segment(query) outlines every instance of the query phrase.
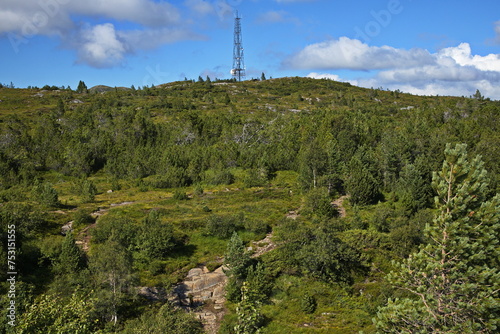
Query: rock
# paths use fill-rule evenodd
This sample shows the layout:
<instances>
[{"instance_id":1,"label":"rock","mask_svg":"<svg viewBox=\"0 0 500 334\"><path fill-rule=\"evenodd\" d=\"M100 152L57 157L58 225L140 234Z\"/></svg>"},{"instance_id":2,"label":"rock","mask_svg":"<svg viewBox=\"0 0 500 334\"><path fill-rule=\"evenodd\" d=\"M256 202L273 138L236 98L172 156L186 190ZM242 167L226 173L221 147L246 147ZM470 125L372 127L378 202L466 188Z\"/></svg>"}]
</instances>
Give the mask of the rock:
<instances>
[{"instance_id":1,"label":"rock","mask_svg":"<svg viewBox=\"0 0 500 334\"><path fill-rule=\"evenodd\" d=\"M225 293L225 291L224 286L219 286L214 288L213 293L212 293L214 298L221 297L223 297Z\"/></svg>"},{"instance_id":2,"label":"rock","mask_svg":"<svg viewBox=\"0 0 500 334\"><path fill-rule=\"evenodd\" d=\"M72 229L73 221L71 221L69 222L63 226L62 226L61 230L61 234L66 235L70 232L72 231Z\"/></svg>"},{"instance_id":3,"label":"rock","mask_svg":"<svg viewBox=\"0 0 500 334\"><path fill-rule=\"evenodd\" d=\"M113 193L113 189L112 191L111 189L106 192L108 193Z\"/></svg>"},{"instance_id":4,"label":"rock","mask_svg":"<svg viewBox=\"0 0 500 334\"><path fill-rule=\"evenodd\" d=\"M151 287L139 287L138 290L138 295L139 295L149 300L156 301L162 301L166 300L166 293L164 289L163 288Z\"/></svg>"},{"instance_id":5,"label":"rock","mask_svg":"<svg viewBox=\"0 0 500 334\"><path fill-rule=\"evenodd\" d=\"M188 273L186 277L188 278L192 278L198 276L200 276L203 272L202 268L192 268Z\"/></svg>"}]
</instances>

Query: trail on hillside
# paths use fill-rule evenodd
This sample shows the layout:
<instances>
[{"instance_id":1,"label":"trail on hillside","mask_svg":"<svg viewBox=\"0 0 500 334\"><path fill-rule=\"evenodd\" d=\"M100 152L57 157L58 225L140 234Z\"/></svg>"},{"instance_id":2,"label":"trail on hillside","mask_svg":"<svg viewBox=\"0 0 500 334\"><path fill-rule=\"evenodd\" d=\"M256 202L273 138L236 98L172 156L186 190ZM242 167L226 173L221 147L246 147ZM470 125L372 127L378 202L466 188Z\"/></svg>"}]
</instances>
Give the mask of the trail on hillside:
<instances>
[{"instance_id":1,"label":"trail on hillside","mask_svg":"<svg viewBox=\"0 0 500 334\"><path fill-rule=\"evenodd\" d=\"M89 231L97 225L99 217L106 213L112 208L136 203L132 201L126 201L119 203L112 203L109 208L101 208L89 214L96 220L93 224L87 226L79 233L76 241L74 242L78 245L81 246L83 251L88 252L91 238ZM64 225L62 229L62 233L64 234L68 231L72 230L72 226L73 220Z\"/></svg>"},{"instance_id":2,"label":"trail on hillside","mask_svg":"<svg viewBox=\"0 0 500 334\"><path fill-rule=\"evenodd\" d=\"M344 206L343 205L344 200L348 198L349 196L347 195L345 195L340 197L331 203L337 208L339 215L340 218L342 218L346 217L346 211Z\"/></svg>"}]
</instances>

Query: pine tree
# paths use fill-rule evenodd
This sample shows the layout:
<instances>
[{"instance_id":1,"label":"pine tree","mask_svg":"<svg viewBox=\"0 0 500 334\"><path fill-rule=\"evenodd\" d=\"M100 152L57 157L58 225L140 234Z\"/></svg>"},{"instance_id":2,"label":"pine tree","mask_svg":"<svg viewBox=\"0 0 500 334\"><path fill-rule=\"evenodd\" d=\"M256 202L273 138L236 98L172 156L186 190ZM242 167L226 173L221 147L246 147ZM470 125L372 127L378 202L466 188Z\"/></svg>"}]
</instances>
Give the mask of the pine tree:
<instances>
[{"instance_id":1,"label":"pine tree","mask_svg":"<svg viewBox=\"0 0 500 334\"><path fill-rule=\"evenodd\" d=\"M433 175L433 187L437 193L436 201L439 211L433 222L426 227L425 235L430 242L399 265L399 271L389 274L389 280L395 287L408 291L411 297L393 300L389 300L388 305L380 310L376 322L380 332L399 333L497 333L500 328L500 249L499 245L500 225L500 196L487 200L487 176L480 157L468 161L465 144L460 144L453 148L447 144L442 171Z\"/></svg>"}]
</instances>

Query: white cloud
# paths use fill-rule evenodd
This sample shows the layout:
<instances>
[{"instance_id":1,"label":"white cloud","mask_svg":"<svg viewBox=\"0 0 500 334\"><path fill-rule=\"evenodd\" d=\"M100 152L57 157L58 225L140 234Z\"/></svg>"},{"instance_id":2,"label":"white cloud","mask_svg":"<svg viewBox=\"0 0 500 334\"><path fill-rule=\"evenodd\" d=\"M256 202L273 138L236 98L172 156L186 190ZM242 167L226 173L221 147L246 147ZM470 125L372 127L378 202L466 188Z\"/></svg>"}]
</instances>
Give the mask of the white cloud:
<instances>
[{"instance_id":1,"label":"white cloud","mask_svg":"<svg viewBox=\"0 0 500 334\"><path fill-rule=\"evenodd\" d=\"M427 50L419 49L404 50L386 46L378 47L370 46L358 40L342 37L337 40L333 40L309 45L299 52L285 60L284 66L297 69L340 69L363 70L363 71L376 69L409 67L432 63L433 59Z\"/></svg>"},{"instance_id":2,"label":"white cloud","mask_svg":"<svg viewBox=\"0 0 500 334\"><path fill-rule=\"evenodd\" d=\"M120 40L112 24L108 23L107 24L97 25L81 32L81 41L82 43L78 51L78 62L86 63L94 67L107 67L122 63L126 52L127 52L127 46L124 42Z\"/></svg>"},{"instance_id":3,"label":"white cloud","mask_svg":"<svg viewBox=\"0 0 500 334\"><path fill-rule=\"evenodd\" d=\"M324 73L319 73L313 72L307 75L308 78L319 79L328 79L336 81L345 81L339 77L341 76L339 76L334 74Z\"/></svg>"},{"instance_id":4,"label":"white cloud","mask_svg":"<svg viewBox=\"0 0 500 334\"><path fill-rule=\"evenodd\" d=\"M262 24L269 23L285 23L290 22L298 25L300 24L300 20L291 16L290 14L285 11L280 10L282 11L270 11L260 14L257 19L257 22Z\"/></svg>"},{"instance_id":5,"label":"white cloud","mask_svg":"<svg viewBox=\"0 0 500 334\"><path fill-rule=\"evenodd\" d=\"M454 60L458 65L463 66L472 66L482 71L500 71L500 56L497 54L490 54L486 56L472 55L471 49L469 43L462 43L457 47L452 47L441 50L438 54L438 58L443 58L448 57Z\"/></svg>"},{"instance_id":6,"label":"white cloud","mask_svg":"<svg viewBox=\"0 0 500 334\"><path fill-rule=\"evenodd\" d=\"M416 94L433 95L471 95L479 88L484 95L496 99L500 99L500 54L478 55L473 55L469 43L462 43L455 47L445 48L435 53L431 53L426 50L420 49L407 50L394 48L387 46L379 47L369 46L358 41L343 37L338 40L315 44L307 47L286 60L285 64L294 68L331 70L344 69L374 72L371 77L354 80L343 80L327 74L310 73L308 77L319 78L329 78L340 81L345 81L364 87L383 87L391 89L398 89Z\"/></svg>"},{"instance_id":7,"label":"white cloud","mask_svg":"<svg viewBox=\"0 0 500 334\"><path fill-rule=\"evenodd\" d=\"M114 25L110 23L107 23L94 26L88 26L82 29L75 35L71 39L67 46L77 51L77 63L84 64L98 68L103 68L123 65L127 55L135 53L140 50L153 49L162 45L188 39L194 40L203 38L203 37L181 29L168 28L140 30L122 31L116 30Z\"/></svg>"},{"instance_id":8,"label":"white cloud","mask_svg":"<svg viewBox=\"0 0 500 334\"><path fill-rule=\"evenodd\" d=\"M178 23L180 20L180 15L178 11L174 6L167 2L157 2L150 0L87 0L83 1L71 1L66 5L68 11L76 14L101 17L123 21L127 21L137 23L145 26L154 27L164 26Z\"/></svg>"},{"instance_id":9,"label":"white cloud","mask_svg":"<svg viewBox=\"0 0 500 334\"><path fill-rule=\"evenodd\" d=\"M185 4L190 10L198 15L204 16L207 15L213 14L215 13L215 9L213 4L207 1L203 0L185 0Z\"/></svg>"},{"instance_id":10,"label":"white cloud","mask_svg":"<svg viewBox=\"0 0 500 334\"><path fill-rule=\"evenodd\" d=\"M0 33L12 32L25 35L27 30L31 30L35 35L59 34L74 26L70 16L75 15L104 18L112 20L133 22L148 27L158 27L176 24L180 23L180 15L178 10L168 2L157 2L150 0L87 0L83 1L59 0L3 0L0 13Z\"/></svg>"},{"instance_id":11,"label":"white cloud","mask_svg":"<svg viewBox=\"0 0 500 334\"><path fill-rule=\"evenodd\" d=\"M0 7L0 35L6 33L16 53L20 46L36 35L54 35L59 36L64 47L75 50L77 55L76 62L100 68L105 67L119 66L123 64L127 55L132 54L139 50L156 48L162 45L183 40L198 40L204 37L189 30L183 22L179 10L167 1L143 0L87 0L83 1L69 0L2 0ZM199 0L186 0L186 5L190 8L190 13L207 14L212 6L207 1ZM130 22L138 27L134 30L118 30L116 22ZM92 26L84 22L96 19L110 23L98 24ZM81 22L74 22L76 16Z\"/></svg>"}]
</instances>

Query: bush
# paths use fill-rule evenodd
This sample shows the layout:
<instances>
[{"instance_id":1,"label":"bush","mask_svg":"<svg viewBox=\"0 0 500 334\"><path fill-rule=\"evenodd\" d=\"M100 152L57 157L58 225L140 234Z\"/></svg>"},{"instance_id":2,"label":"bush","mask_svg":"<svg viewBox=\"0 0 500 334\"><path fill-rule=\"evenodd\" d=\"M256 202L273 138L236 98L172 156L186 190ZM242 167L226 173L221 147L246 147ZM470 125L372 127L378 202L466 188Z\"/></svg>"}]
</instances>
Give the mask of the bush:
<instances>
[{"instance_id":1,"label":"bush","mask_svg":"<svg viewBox=\"0 0 500 334\"><path fill-rule=\"evenodd\" d=\"M256 187L263 186L268 182L269 178L269 174L266 168L260 168L258 169L250 169L245 176L243 180L245 187Z\"/></svg>"},{"instance_id":2,"label":"bush","mask_svg":"<svg viewBox=\"0 0 500 334\"><path fill-rule=\"evenodd\" d=\"M178 190L175 191L173 195L173 199L178 200L188 200L189 198L187 194L183 191L178 189Z\"/></svg>"},{"instance_id":3,"label":"bush","mask_svg":"<svg viewBox=\"0 0 500 334\"><path fill-rule=\"evenodd\" d=\"M317 302L315 298L307 293L305 293L302 297L300 301L300 307L303 312L307 314L311 314L315 312L317 307Z\"/></svg>"},{"instance_id":4,"label":"bush","mask_svg":"<svg viewBox=\"0 0 500 334\"><path fill-rule=\"evenodd\" d=\"M205 173L205 181L210 184L215 185L228 185L233 183L235 178L234 179L234 175L228 170L226 169L222 169L220 170L210 170Z\"/></svg>"},{"instance_id":5,"label":"bush","mask_svg":"<svg viewBox=\"0 0 500 334\"><path fill-rule=\"evenodd\" d=\"M84 180L82 184L81 192L82 200L85 203L93 202L97 193L97 189L93 182L89 180Z\"/></svg>"},{"instance_id":6,"label":"bush","mask_svg":"<svg viewBox=\"0 0 500 334\"><path fill-rule=\"evenodd\" d=\"M165 267L162 261L158 260L153 260L149 265L149 270L151 274L155 276L161 274L165 272Z\"/></svg>"},{"instance_id":7,"label":"bush","mask_svg":"<svg viewBox=\"0 0 500 334\"><path fill-rule=\"evenodd\" d=\"M306 197L306 201L305 205L307 210L309 210L314 214L322 217L331 218L338 216L338 211L332 203L331 199L328 194L328 190L325 188L312 188L308 193Z\"/></svg>"},{"instance_id":8,"label":"bush","mask_svg":"<svg viewBox=\"0 0 500 334\"><path fill-rule=\"evenodd\" d=\"M53 207L58 205L59 203L58 195L57 191L53 188L51 184L47 182L43 183L36 181L32 191L33 196L35 200L44 205Z\"/></svg>"},{"instance_id":9,"label":"bush","mask_svg":"<svg viewBox=\"0 0 500 334\"><path fill-rule=\"evenodd\" d=\"M245 220L244 225L244 226L246 230L254 233L259 236L265 236L269 231L269 225L263 221Z\"/></svg>"},{"instance_id":10,"label":"bush","mask_svg":"<svg viewBox=\"0 0 500 334\"><path fill-rule=\"evenodd\" d=\"M238 228L238 223L236 218L231 216L225 217L215 215L211 215L207 220L206 229L206 233L213 236L218 238L225 239L229 238Z\"/></svg>"},{"instance_id":11,"label":"bush","mask_svg":"<svg viewBox=\"0 0 500 334\"><path fill-rule=\"evenodd\" d=\"M94 218L90 215L88 211L84 209L79 209L74 213L73 218L73 226L74 228L81 227L91 224L94 222Z\"/></svg>"},{"instance_id":12,"label":"bush","mask_svg":"<svg viewBox=\"0 0 500 334\"><path fill-rule=\"evenodd\" d=\"M198 185L195 186L194 191L194 195L198 196L202 196L204 192L204 190L202 186L198 184Z\"/></svg>"}]
</instances>

